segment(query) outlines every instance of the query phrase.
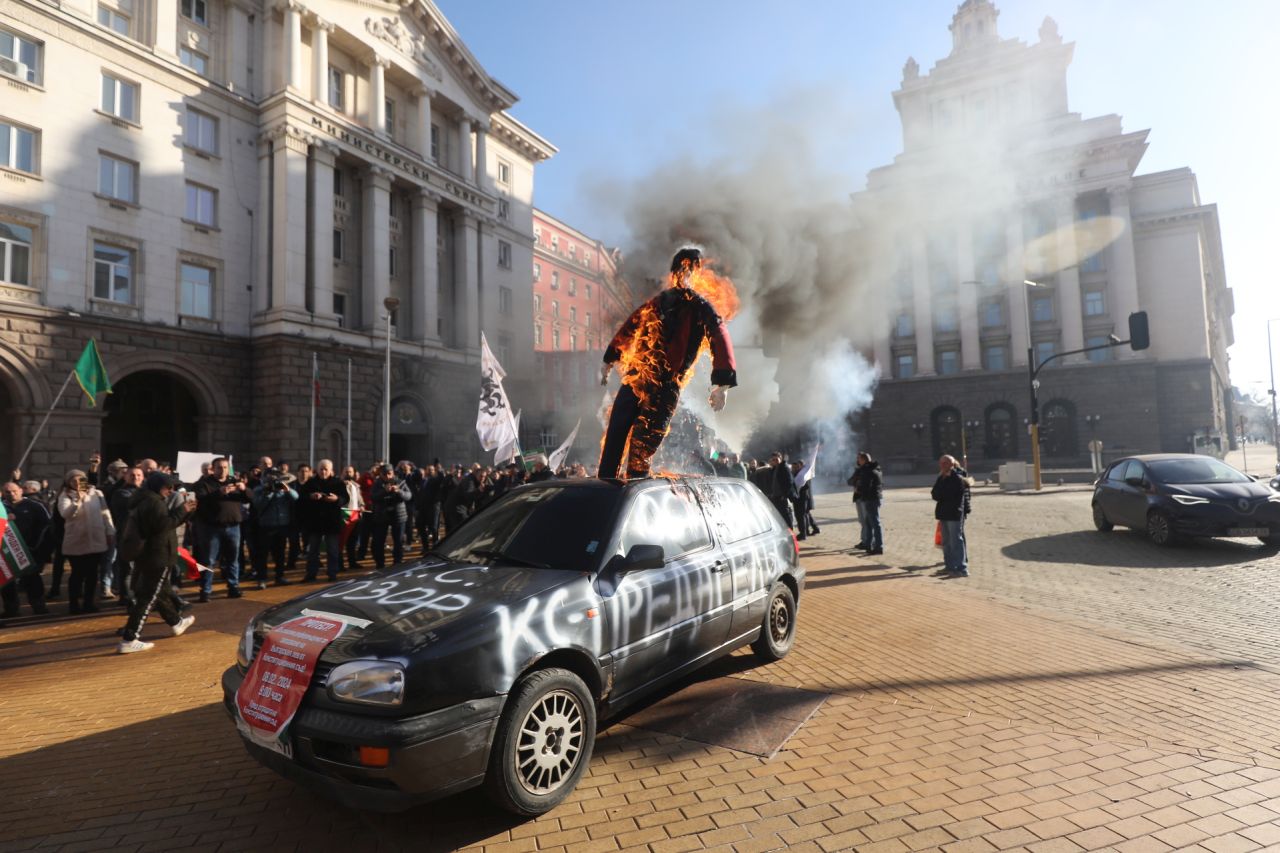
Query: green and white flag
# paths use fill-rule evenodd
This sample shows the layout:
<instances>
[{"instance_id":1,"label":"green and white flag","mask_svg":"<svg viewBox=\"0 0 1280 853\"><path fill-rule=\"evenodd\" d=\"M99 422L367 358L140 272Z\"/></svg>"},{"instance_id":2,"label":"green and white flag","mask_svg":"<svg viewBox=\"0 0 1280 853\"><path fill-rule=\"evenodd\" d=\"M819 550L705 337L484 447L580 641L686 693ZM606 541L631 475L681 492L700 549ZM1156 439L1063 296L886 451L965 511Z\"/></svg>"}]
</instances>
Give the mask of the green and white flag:
<instances>
[{"instance_id":1,"label":"green and white flag","mask_svg":"<svg viewBox=\"0 0 1280 853\"><path fill-rule=\"evenodd\" d=\"M10 523L6 507L0 502L0 588L14 579L39 570L29 549L16 526Z\"/></svg>"}]
</instances>

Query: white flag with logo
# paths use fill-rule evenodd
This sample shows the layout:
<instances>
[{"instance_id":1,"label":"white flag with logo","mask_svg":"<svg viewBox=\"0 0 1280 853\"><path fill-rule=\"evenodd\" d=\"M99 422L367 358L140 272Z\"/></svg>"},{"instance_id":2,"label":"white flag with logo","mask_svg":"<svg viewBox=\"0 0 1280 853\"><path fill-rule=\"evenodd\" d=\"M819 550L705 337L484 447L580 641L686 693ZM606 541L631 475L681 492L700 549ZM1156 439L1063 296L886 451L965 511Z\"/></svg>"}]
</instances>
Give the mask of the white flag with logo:
<instances>
[{"instance_id":1,"label":"white flag with logo","mask_svg":"<svg viewBox=\"0 0 1280 853\"><path fill-rule=\"evenodd\" d=\"M797 489L801 488L812 479L816 473L816 462L819 450L822 445L818 444L814 448L810 457L806 460L801 468L795 475L794 480Z\"/></svg>"},{"instance_id":2,"label":"white flag with logo","mask_svg":"<svg viewBox=\"0 0 1280 853\"><path fill-rule=\"evenodd\" d=\"M479 439L483 450L492 451L517 440L517 433L513 414L501 380L507 375L492 353L482 331L481 336L482 351L481 356L481 392L476 426Z\"/></svg>"},{"instance_id":3,"label":"white flag with logo","mask_svg":"<svg viewBox=\"0 0 1280 853\"><path fill-rule=\"evenodd\" d=\"M576 439L581 422L580 418L574 429L565 441L553 452L549 458L548 466L551 471L558 471L563 464L569 453Z\"/></svg>"},{"instance_id":4,"label":"white flag with logo","mask_svg":"<svg viewBox=\"0 0 1280 853\"><path fill-rule=\"evenodd\" d=\"M515 458L520 452L518 440L513 440L502 445L498 450L495 456L494 465L501 465ZM519 430L522 412L518 411L514 418L515 435L518 437Z\"/></svg>"}]
</instances>

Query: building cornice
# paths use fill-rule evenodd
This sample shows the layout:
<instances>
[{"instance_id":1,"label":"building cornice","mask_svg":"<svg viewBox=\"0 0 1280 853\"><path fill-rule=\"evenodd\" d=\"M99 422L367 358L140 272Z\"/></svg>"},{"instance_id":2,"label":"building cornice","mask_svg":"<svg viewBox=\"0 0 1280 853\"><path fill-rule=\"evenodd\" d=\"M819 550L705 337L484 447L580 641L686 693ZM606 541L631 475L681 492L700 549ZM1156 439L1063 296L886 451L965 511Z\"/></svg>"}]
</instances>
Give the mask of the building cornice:
<instances>
[{"instance_id":1,"label":"building cornice","mask_svg":"<svg viewBox=\"0 0 1280 853\"><path fill-rule=\"evenodd\" d=\"M558 148L504 111L492 116L490 131L496 138L517 150L535 164L549 159L558 152Z\"/></svg>"}]
</instances>

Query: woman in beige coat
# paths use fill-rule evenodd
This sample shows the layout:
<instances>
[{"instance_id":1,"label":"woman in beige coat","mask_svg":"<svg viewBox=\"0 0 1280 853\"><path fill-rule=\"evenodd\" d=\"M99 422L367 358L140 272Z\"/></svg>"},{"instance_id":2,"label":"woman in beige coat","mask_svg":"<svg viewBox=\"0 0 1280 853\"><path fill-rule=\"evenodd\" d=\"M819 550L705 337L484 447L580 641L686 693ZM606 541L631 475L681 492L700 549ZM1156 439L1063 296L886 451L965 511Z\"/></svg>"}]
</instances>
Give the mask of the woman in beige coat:
<instances>
[{"instance_id":1,"label":"woman in beige coat","mask_svg":"<svg viewBox=\"0 0 1280 853\"><path fill-rule=\"evenodd\" d=\"M57 500L57 512L66 521L62 543L62 554L68 558L71 568L68 592L69 612L73 614L98 612L95 602L99 568L103 555L114 541L115 531L106 501L102 493L90 484L84 472L74 469L68 472Z\"/></svg>"}]
</instances>

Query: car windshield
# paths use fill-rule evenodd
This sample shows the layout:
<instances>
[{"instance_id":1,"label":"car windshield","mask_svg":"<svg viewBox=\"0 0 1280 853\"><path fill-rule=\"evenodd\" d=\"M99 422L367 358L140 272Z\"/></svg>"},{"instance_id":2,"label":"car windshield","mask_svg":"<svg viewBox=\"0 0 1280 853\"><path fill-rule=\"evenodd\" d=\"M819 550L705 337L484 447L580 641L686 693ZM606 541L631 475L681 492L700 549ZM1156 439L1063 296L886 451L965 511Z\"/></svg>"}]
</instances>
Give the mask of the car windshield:
<instances>
[{"instance_id":1,"label":"car windshield","mask_svg":"<svg viewBox=\"0 0 1280 853\"><path fill-rule=\"evenodd\" d=\"M596 568L613 526L622 494L621 489L566 487L520 488L508 494L468 522L444 540L434 553L450 561L477 563L511 562L523 566L587 572Z\"/></svg>"},{"instance_id":2,"label":"car windshield","mask_svg":"<svg viewBox=\"0 0 1280 853\"><path fill-rule=\"evenodd\" d=\"M1160 482L1168 484L1192 484L1245 483L1252 482L1251 478L1230 466L1213 458L1195 458L1151 461L1147 463L1154 478Z\"/></svg>"}]
</instances>

